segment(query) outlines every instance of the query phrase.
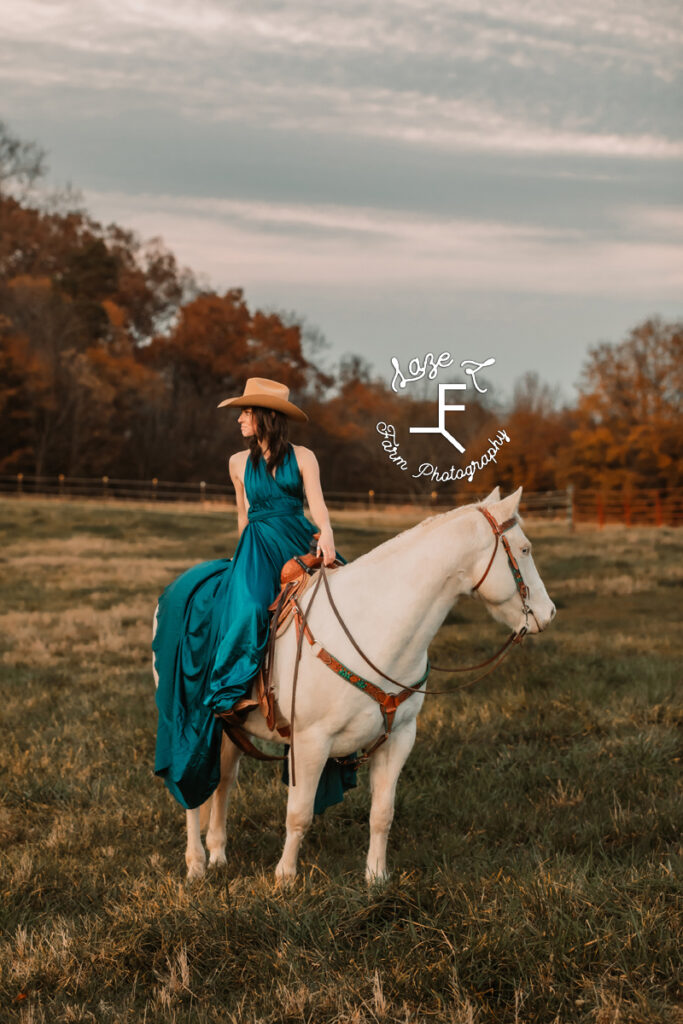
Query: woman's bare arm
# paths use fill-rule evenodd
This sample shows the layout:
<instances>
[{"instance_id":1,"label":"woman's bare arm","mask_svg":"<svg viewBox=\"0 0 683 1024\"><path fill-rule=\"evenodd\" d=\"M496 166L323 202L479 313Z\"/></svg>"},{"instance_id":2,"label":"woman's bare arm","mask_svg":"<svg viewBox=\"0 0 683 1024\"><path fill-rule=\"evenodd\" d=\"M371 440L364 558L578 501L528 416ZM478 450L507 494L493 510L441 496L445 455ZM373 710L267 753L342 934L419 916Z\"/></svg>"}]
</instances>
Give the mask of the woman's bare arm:
<instances>
[{"instance_id":1,"label":"woman's bare arm","mask_svg":"<svg viewBox=\"0 0 683 1024\"><path fill-rule=\"evenodd\" d=\"M320 536L317 547L317 554L322 553L325 565L331 564L335 558L335 549L332 529L330 523L329 515L322 492L318 462L313 452L302 446L297 446L297 457L303 480L307 501L313 520L320 530Z\"/></svg>"},{"instance_id":2,"label":"woman's bare arm","mask_svg":"<svg viewBox=\"0 0 683 1024\"><path fill-rule=\"evenodd\" d=\"M242 477L240 475L240 466L242 453L237 453L230 457L229 464L229 473L235 489L237 510L238 532L238 537L241 535L248 522L248 506Z\"/></svg>"}]
</instances>

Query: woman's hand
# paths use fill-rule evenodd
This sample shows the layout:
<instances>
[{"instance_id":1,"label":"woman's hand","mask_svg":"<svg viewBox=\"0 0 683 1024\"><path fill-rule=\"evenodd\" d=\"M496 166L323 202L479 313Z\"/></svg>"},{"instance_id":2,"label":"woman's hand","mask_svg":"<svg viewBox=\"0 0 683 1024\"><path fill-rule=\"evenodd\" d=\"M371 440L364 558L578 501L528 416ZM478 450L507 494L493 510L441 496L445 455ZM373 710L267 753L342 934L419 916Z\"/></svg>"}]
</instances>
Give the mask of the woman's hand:
<instances>
[{"instance_id":1,"label":"woman's hand","mask_svg":"<svg viewBox=\"0 0 683 1024\"><path fill-rule=\"evenodd\" d=\"M317 544L316 553L319 557L322 554L325 566L331 565L334 562L336 555L335 547L333 537L332 529L328 527L322 529Z\"/></svg>"}]
</instances>

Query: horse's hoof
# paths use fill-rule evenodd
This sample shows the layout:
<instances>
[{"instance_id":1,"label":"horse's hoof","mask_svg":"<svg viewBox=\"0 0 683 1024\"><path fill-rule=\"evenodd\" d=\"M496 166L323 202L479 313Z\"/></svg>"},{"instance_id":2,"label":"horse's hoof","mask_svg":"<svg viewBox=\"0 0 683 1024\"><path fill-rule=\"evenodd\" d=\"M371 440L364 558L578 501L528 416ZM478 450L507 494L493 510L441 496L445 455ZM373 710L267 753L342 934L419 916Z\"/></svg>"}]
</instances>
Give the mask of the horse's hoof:
<instances>
[{"instance_id":1,"label":"horse's hoof","mask_svg":"<svg viewBox=\"0 0 683 1024\"><path fill-rule=\"evenodd\" d=\"M275 881L277 886L286 887L291 885L294 883L296 876L296 870L287 870L279 863L275 871Z\"/></svg>"},{"instance_id":2,"label":"horse's hoof","mask_svg":"<svg viewBox=\"0 0 683 1024\"><path fill-rule=\"evenodd\" d=\"M205 862L203 861L196 860L189 863L187 869L187 880L190 882L198 880L204 877L206 870Z\"/></svg>"},{"instance_id":3,"label":"horse's hoof","mask_svg":"<svg viewBox=\"0 0 683 1024\"><path fill-rule=\"evenodd\" d=\"M216 853L211 853L209 860L209 869L218 869L227 867L227 859L224 851L220 851Z\"/></svg>"},{"instance_id":4,"label":"horse's hoof","mask_svg":"<svg viewBox=\"0 0 683 1024\"><path fill-rule=\"evenodd\" d=\"M367 885L370 887L376 887L385 885L389 880L389 874L386 870L381 872L371 871L370 869L366 869L365 876Z\"/></svg>"}]
</instances>

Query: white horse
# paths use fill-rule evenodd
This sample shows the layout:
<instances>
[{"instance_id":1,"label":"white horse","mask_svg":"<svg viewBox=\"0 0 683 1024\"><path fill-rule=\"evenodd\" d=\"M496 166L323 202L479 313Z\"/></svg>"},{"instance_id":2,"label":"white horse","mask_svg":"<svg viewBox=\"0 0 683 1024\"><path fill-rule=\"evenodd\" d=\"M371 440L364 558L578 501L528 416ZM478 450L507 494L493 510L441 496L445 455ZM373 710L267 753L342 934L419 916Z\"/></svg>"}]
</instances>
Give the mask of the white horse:
<instances>
[{"instance_id":1,"label":"white horse","mask_svg":"<svg viewBox=\"0 0 683 1024\"><path fill-rule=\"evenodd\" d=\"M525 607L505 552L478 505L469 505L429 518L332 573L329 579L332 596L357 644L383 672L409 686L425 674L428 646L460 595L479 596L492 616L516 632L541 633L556 613L534 564L529 543L517 519L522 488L501 501L498 487L481 504L499 525L514 518L505 535L528 591ZM304 641L298 677L294 728L296 785L289 787L286 820L286 842L274 875L280 883L295 878L300 844L312 821L314 798L321 773L328 757L343 757L372 744L384 731L380 705L333 672ZM397 779L415 741L416 719L425 697L425 686L398 707L389 739L369 759L371 796L370 839L365 875L369 882L386 878L386 845L393 817ZM220 784L203 807L187 811L186 861L189 880L203 876L206 862L200 831L208 825L206 837L210 866L226 865L226 816L229 791L236 779L241 752L224 734L222 742ZM344 633L323 591L318 594L307 619L315 638L340 661L387 692L402 692L364 664ZM290 707L296 638L293 625L277 640L272 671L278 703L286 714ZM282 742L257 711L248 716L243 727L253 736ZM300 603L305 611L313 588L306 590Z\"/></svg>"}]
</instances>

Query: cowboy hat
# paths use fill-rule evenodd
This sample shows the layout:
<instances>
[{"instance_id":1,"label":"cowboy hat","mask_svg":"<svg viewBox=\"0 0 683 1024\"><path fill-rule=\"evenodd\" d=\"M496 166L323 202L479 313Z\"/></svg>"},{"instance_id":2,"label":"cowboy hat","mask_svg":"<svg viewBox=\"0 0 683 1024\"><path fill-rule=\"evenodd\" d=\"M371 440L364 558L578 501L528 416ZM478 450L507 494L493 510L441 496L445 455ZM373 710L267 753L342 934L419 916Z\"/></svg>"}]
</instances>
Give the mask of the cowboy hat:
<instances>
[{"instance_id":1,"label":"cowboy hat","mask_svg":"<svg viewBox=\"0 0 683 1024\"><path fill-rule=\"evenodd\" d=\"M224 400L219 404L218 408L226 406L249 407L257 406L272 409L281 412L295 420L308 421L308 416L300 409L288 400L289 396L289 387L270 379L256 377L247 379L243 395Z\"/></svg>"}]
</instances>

